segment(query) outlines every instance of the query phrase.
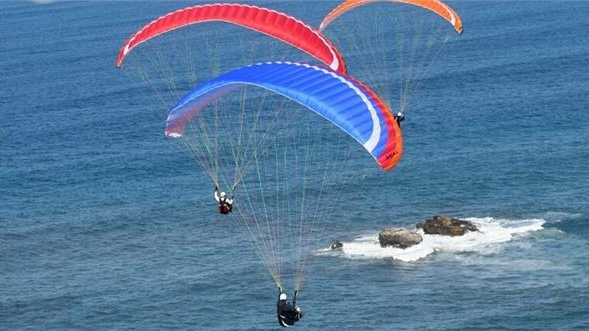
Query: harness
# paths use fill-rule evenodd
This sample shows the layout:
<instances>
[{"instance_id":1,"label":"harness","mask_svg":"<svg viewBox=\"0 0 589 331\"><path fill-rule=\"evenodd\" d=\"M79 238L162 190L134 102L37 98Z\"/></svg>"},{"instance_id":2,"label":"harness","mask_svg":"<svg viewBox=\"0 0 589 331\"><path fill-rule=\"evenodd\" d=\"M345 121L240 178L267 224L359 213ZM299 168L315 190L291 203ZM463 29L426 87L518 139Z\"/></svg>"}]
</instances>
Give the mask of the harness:
<instances>
[{"instance_id":1,"label":"harness","mask_svg":"<svg viewBox=\"0 0 589 331\"><path fill-rule=\"evenodd\" d=\"M232 204L229 204L226 197L220 197L219 200L219 212L223 214L228 214L232 212Z\"/></svg>"},{"instance_id":2,"label":"harness","mask_svg":"<svg viewBox=\"0 0 589 331\"><path fill-rule=\"evenodd\" d=\"M289 324L288 324L283 320L287 318L286 317L282 315L279 315L278 321L279 319L279 324L283 327L288 327L286 328L293 326Z\"/></svg>"}]
</instances>

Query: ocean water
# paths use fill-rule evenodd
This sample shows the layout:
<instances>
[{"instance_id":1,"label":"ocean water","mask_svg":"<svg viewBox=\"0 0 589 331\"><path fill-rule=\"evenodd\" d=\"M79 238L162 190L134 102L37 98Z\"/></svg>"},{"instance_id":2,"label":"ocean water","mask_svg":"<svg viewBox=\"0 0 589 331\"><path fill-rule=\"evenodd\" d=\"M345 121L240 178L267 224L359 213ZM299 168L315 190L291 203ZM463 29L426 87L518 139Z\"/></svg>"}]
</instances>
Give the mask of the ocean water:
<instances>
[{"instance_id":1,"label":"ocean water","mask_svg":"<svg viewBox=\"0 0 589 331\"><path fill-rule=\"evenodd\" d=\"M313 265L305 280L300 302L307 315L295 328L303 330L589 330L589 198L589 95L589 1L448 1L462 16L466 30L445 56L443 69L428 79L403 127L405 154L397 169L357 192L345 192L355 199L341 205L355 207L343 232L338 234L345 247L340 253L319 248L311 252ZM1 1L0 10L0 330L278 330L275 314L276 287L247 237L214 211L210 183L189 156L162 138L165 113L152 112L142 83L133 83L113 65L119 48L128 35L153 18L191 2L99 2ZM482 231L455 238L425 235L423 244L404 250L378 247L377 232L385 226L408 226L442 212L478 223ZM315 26L336 2L268 1L259 4L291 13ZM240 60L226 44L227 56Z\"/></svg>"}]
</instances>

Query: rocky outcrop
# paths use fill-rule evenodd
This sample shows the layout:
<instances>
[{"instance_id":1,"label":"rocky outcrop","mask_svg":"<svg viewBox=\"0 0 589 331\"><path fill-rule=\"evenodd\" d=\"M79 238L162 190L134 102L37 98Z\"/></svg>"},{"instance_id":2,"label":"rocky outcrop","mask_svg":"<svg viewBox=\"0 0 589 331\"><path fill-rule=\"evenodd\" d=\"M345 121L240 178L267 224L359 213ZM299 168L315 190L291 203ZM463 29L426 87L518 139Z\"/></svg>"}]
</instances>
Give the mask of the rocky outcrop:
<instances>
[{"instance_id":1,"label":"rocky outcrop","mask_svg":"<svg viewBox=\"0 0 589 331\"><path fill-rule=\"evenodd\" d=\"M433 218L425 221L416 223L416 227L423 229L425 234L434 234L454 236L461 236L470 231L478 231L478 228L472 222L456 219L452 217L442 215L438 215L433 217Z\"/></svg>"},{"instance_id":2,"label":"rocky outcrop","mask_svg":"<svg viewBox=\"0 0 589 331\"><path fill-rule=\"evenodd\" d=\"M332 250L341 249L343 248L343 243L339 242L340 241L336 241L330 245L330 247Z\"/></svg>"},{"instance_id":3,"label":"rocky outcrop","mask_svg":"<svg viewBox=\"0 0 589 331\"><path fill-rule=\"evenodd\" d=\"M399 248L407 248L419 243L423 240L420 234L413 231L408 230L404 228L387 228L382 230L379 234L379 238L380 246L383 247L391 246Z\"/></svg>"}]
</instances>

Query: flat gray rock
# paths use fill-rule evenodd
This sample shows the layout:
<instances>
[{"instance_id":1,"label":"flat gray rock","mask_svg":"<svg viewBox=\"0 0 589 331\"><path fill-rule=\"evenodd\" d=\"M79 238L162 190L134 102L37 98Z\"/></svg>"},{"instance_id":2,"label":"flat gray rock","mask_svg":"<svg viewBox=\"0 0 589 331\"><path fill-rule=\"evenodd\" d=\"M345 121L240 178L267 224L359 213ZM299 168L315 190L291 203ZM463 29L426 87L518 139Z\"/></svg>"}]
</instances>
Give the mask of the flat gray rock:
<instances>
[{"instance_id":1,"label":"flat gray rock","mask_svg":"<svg viewBox=\"0 0 589 331\"><path fill-rule=\"evenodd\" d=\"M419 243L423 240L421 235L413 231L408 230L404 228L387 228L382 230L379 234L379 240L381 247L391 246L404 249L412 246Z\"/></svg>"}]
</instances>

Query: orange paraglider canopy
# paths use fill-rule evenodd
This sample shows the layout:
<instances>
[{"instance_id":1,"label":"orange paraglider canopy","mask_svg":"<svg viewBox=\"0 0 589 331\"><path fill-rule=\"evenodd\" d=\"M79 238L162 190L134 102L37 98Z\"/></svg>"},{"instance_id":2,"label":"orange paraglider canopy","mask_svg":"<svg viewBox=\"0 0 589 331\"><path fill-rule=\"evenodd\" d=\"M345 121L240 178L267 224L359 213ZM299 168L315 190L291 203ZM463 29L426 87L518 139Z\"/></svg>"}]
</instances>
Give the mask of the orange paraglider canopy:
<instances>
[{"instance_id":1,"label":"orange paraglider canopy","mask_svg":"<svg viewBox=\"0 0 589 331\"><path fill-rule=\"evenodd\" d=\"M441 1L435 0L346 0L325 16L320 26L320 31L324 30L330 23L341 15L350 10L357 7L376 2L383 2L385 1L412 5L424 8L433 12L440 16L450 23L458 33L462 33L462 22L458 14L450 7Z\"/></svg>"}]
</instances>

